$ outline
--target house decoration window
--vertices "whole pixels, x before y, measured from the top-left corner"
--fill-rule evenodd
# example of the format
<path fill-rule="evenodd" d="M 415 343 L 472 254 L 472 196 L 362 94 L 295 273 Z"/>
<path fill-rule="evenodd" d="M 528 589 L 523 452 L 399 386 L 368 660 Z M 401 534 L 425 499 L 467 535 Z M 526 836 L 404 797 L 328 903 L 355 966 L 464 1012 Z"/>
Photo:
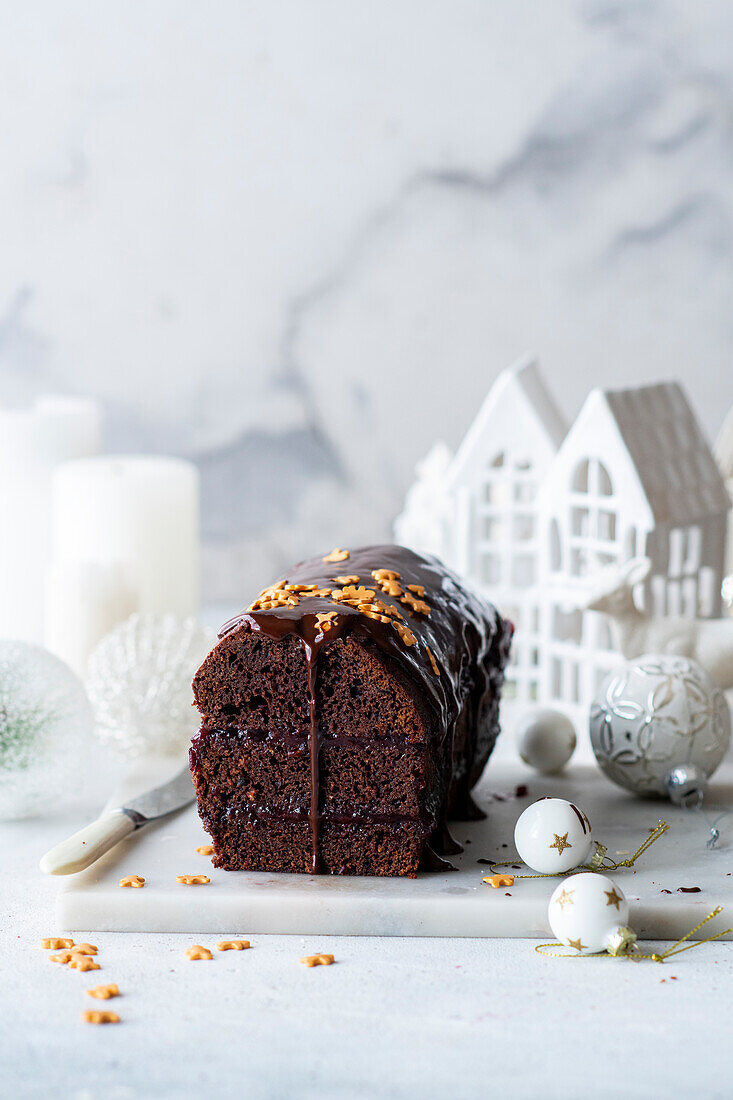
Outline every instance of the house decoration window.
<path fill-rule="evenodd" d="M 574 578 L 583 578 L 603 566 L 618 560 L 617 530 L 618 526 L 611 477 L 603 463 L 595 458 L 584 458 L 576 465 L 571 481 L 571 490 L 569 494 L 569 528 L 568 538 L 570 575 Z"/>
<path fill-rule="evenodd" d="M 478 534 L 475 550 L 476 575 L 479 583 L 487 588 L 503 585 L 522 591 L 535 584 L 537 577 L 537 525 L 535 509 L 537 478 L 533 463 L 526 457 L 501 451 L 494 456 L 485 469 L 477 503 L 476 529 Z"/>

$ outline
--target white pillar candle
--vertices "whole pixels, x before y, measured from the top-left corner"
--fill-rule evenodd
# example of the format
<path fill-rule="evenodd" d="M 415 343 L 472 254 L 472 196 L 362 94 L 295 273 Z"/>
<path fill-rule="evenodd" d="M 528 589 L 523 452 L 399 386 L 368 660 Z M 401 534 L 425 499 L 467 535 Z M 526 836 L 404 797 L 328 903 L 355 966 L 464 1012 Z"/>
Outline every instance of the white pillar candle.
<path fill-rule="evenodd" d="M 28 409 L 0 409 L 0 636 L 41 643 L 43 634 L 44 576 L 51 557 L 51 500 L 53 471 L 61 461 L 98 453 L 101 443 L 101 415 L 99 405 L 92 400 L 45 395 Z"/>
<path fill-rule="evenodd" d="M 54 562 L 60 567 L 83 562 L 97 567 L 124 566 L 124 575 L 136 593 L 140 613 L 173 613 L 183 618 L 198 612 L 199 484 L 197 469 L 185 460 L 153 456 L 121 456 L 83 459 L 62 464 L 54 476 L 54 525 L 53 542 Z"/>
<path fill-rule="evenodd" d="M 44 644 L 84 679 L 89 655 L 99 640 L 138 609 L 139 602 L 137 590 L 123 563 L 106 565 L 84 562 L 52 564 L 47 574 L 46 583 Z"/>

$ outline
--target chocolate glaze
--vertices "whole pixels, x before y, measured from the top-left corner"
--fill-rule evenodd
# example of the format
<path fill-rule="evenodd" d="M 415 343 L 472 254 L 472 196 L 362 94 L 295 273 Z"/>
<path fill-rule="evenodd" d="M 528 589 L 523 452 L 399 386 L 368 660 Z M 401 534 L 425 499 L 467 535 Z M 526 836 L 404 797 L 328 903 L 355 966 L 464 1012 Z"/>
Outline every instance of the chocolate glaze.
<path fill-rule="evenodd" d="M 444 801 L 437 828 L 426 848 L 430 861 L 439 859 L 433 849 L 449 836 L 445 823 L 449 806 L 456 816 L 476 817 L 477 811 L 468 792 L 480 775 L 494 742 L 489 732 L 478 744 L 478 707 L 490 687 L 498 698 L 511 637 L 511 628 L 498 613 L 432 556 L 421 556 L 403 547 L 385 545 L 352 549 L 347 560 L 331 564 L 318 557 L 297 564 L 279 579 L 291 584 L 316 584 L 320 587 L 341 587 L 333 581 L 338 575 L 359 575 L 359 585 L 373 589 L 381 602 L 398 608 L 417 642 L 407 647 L 392 623 L 384 623 L 329 597 L 311 597 L 301 592 L 298 605 L 262 611 L 244 611 L 224 624 L 219 633 L 220 638 L 239 630 L 259 632 L 277 640 L 293 634 L 301 640 L 308 672 L 309 744 L 311 787 L 309 818 L 312 842 L 311 874 L 319 873 L 319 843 L 321 816 L 319 802 L 319 735 L 315 688 L 319 653 L 338 639 L 352 632 L 370 640 L 405 673 L 428 712 L 440 742 L 449 737 L 454 766 L 453 783 Z M 420 585 L 426 590 L 424 598 L 431 609 L 429 617 L 412 611 L 397 598 L 384 593 L 370 575 L 379 568 L 399 573 L 401 586 Z M 469 711 L 464 744 L 458 760 L 452 751 L 458 718 L 466 705 Z M 326 632 L 317 627 L 316 613 L 338 612 Z M 427 651 L 429 646 L 441 674 L 434 673 Z M 451 851 L 461 850 L 451 839 Z"/>

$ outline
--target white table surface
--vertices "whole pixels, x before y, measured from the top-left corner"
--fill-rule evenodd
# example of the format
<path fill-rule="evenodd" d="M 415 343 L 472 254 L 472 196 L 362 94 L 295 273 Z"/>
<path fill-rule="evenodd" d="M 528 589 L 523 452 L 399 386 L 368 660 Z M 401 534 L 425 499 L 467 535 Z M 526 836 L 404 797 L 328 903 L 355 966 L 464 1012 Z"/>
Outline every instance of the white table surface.
<path fill-rule="evenodd" d="M 253 936 L 251 951 L 214 953 L 214 962 L 189 962 L 183 952 L 192 942 L 214 943 L 218 937 L 164 934 L 97 933 L 90 940 L 99 946 L 102 970 L 83 974 L 48 962 L 39 939 L 58 933 L 52 919 L 58 880 L 43 878 L 35 868 L 43 850 L 86 819 L 81 812 L 69 817 L 0 825 L 3 859 L 0 970 L 0 1097 L 71 1097 L 75 1100 L 206 1097 L 326 1098 L 425 1097 L 668 1097 L 689 1089 L 702 1098 L 730 1097 L 733 1077 L 730 1024 L 733 1001 L 733 943 L 706 945 L 662 965 L 609 959 L 547 959 L 537 956 L 530 941 Z M 79 1021 L 83 1008 L 114 1008 L 123 1019 L 119 1025 L 95 1028 Z M 82 990 L 101 982 L 116 981 L 125 995 L 111 1002 L 93 1002 Z M 306 970 L 298 957 L 318 951 L 333 952 L 337 965 Z M 720 842 L 730 844 L 733 826 L 728 819 Z"/>

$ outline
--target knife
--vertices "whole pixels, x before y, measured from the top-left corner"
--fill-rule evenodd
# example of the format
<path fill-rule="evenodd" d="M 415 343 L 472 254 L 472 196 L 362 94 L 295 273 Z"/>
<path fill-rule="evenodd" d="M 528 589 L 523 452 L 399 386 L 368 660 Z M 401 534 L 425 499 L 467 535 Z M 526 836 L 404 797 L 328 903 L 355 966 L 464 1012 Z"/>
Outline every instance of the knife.
<path fill-rule="evenodd" d="M 189 767 L 185 766 L 176 776 L 167 782 L 134 798 L 127 804 L 109 811 L 46 853 L 40 861 L 40 869 L 44 874 L 64 875 L 76 873 L 89 866 L 128 835 L 152 821 L 169 814 L 190 804 L 196 798 Z"/>

